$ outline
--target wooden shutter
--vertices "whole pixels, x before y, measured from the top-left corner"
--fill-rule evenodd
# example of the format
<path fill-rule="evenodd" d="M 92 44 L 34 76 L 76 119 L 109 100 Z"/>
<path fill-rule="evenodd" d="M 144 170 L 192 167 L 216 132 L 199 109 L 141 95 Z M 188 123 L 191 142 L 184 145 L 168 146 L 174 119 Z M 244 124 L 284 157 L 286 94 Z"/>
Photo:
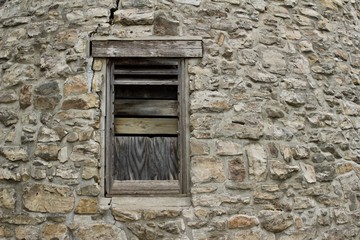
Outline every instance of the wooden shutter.
<path fill-rule="evenodd" d="M 163 193 L 180 193 L 180 187 L 182 179 L 182 142 L 179 138 L 179 128 L 181 128 L 180 104 L 179 100 L 180 92 L 181 61 L 170 59 L 149 59 L 129 58 L 114 61 L 111 66 L 112 80 L 112 132 L 113 137 L 112 144 L 112 167 L 110 168 L 111 180 L 113 184 L 113 193 L 137 194 L 158 192 Z"/>

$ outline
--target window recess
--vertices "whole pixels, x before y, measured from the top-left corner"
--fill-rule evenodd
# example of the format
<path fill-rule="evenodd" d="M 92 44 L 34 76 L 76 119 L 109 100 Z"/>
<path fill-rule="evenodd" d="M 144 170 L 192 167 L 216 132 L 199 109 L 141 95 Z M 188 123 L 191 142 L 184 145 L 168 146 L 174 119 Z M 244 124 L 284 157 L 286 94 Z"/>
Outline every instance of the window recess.
<path fill-rule="evenodd" d="M 112 77 L 111 92 L 111 114 L 112 138 L 110 151 L 113 159 L 110 163 L 110 180 L 112 185 L 109 190 L 110 194 L 147 194 L 151 193 L 158 194 L 180 194 L 186 192 L 185 181 L 187 174 L 186 165 L 187 158 L 184 154 L 184 139 L 186 135 L 186 130 L 184 125 L 186 116 L 181 109 L 186 107 L 181 99 L 185 96 L 181 89 L 184 81 L 182 72 L 183 60 L 173 59 L 150 59 L 129 58 L 125 59 L 118 59 L 111 62 L 111 73 Z"/>

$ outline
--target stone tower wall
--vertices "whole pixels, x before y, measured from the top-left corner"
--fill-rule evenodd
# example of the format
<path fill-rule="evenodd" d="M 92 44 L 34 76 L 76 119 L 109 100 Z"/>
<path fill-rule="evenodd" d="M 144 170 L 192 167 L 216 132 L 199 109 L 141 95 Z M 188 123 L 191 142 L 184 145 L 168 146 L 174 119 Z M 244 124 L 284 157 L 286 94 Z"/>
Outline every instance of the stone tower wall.
<path fill-rule="evenodd" d="M 291 240 L 308 239 L 359 239 L 360 227 L 360 2 L 355 0 L 176 0 L 0 0 L 0 238 L 9 239 L 227 239 Z M 104 86 L 106 78 L 106 59 L 92 58 L 89 52 L 89 42 L 95 38 L 126 38 L 137 39 L 146 38 L 202 37 L 204 57 L 187 61 L 187 70 L 190 89 L 190 156 L 191 194 L 186 197 L 104 197 Z"/>

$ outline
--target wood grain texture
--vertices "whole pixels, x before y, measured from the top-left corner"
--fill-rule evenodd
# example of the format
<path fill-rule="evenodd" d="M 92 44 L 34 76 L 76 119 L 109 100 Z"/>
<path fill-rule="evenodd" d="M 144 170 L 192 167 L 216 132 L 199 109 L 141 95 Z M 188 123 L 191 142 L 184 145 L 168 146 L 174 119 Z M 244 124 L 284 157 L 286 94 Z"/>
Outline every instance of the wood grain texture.
<path fill-rule="evenodd" d="M 177 134 L 178 128 L 178 122 L 177 118 L 115 118 L 114 125 L 115 130 L 115 134 Z"/>
<path fill-rule="evenodd" d="M 177 137 L 156 137 L 132 136 L 115 137 L 115 154 L 113 176 L 115 180 L 174 180 L 178 179 L 178 156 Z"/>
<path fill-rule="evenodd" d="M 124 99 L 118 100 L 120 99 L 114 101 L 115 108 L 114 112 L 115 116 L 174 116 L 174 117 L 178 115 L 178 100 L 138 100 Z"/>
<path fill-rule="evenodd" d="M 122 40 L 124 41 L 116 40 L 95 40 L 91 42 L 91 52 L 93 57 L 202 57 L 202 40 Z"/>

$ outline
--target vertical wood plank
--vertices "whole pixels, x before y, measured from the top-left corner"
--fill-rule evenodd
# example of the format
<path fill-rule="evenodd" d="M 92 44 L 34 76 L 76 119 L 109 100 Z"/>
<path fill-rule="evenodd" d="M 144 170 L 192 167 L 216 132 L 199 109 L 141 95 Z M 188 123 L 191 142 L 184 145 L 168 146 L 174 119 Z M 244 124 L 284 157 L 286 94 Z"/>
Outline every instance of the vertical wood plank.
<path fill-rule="evenodd" d="M 115 180 L 174 180 L 178 179 L 179 160 L 177 156 L 177 137 L 158 137 L 128 136 L 122 136 L 120 137 L 116 137 L 115 142 L 115 149 L 114 168 L 112 174 Z"/>

